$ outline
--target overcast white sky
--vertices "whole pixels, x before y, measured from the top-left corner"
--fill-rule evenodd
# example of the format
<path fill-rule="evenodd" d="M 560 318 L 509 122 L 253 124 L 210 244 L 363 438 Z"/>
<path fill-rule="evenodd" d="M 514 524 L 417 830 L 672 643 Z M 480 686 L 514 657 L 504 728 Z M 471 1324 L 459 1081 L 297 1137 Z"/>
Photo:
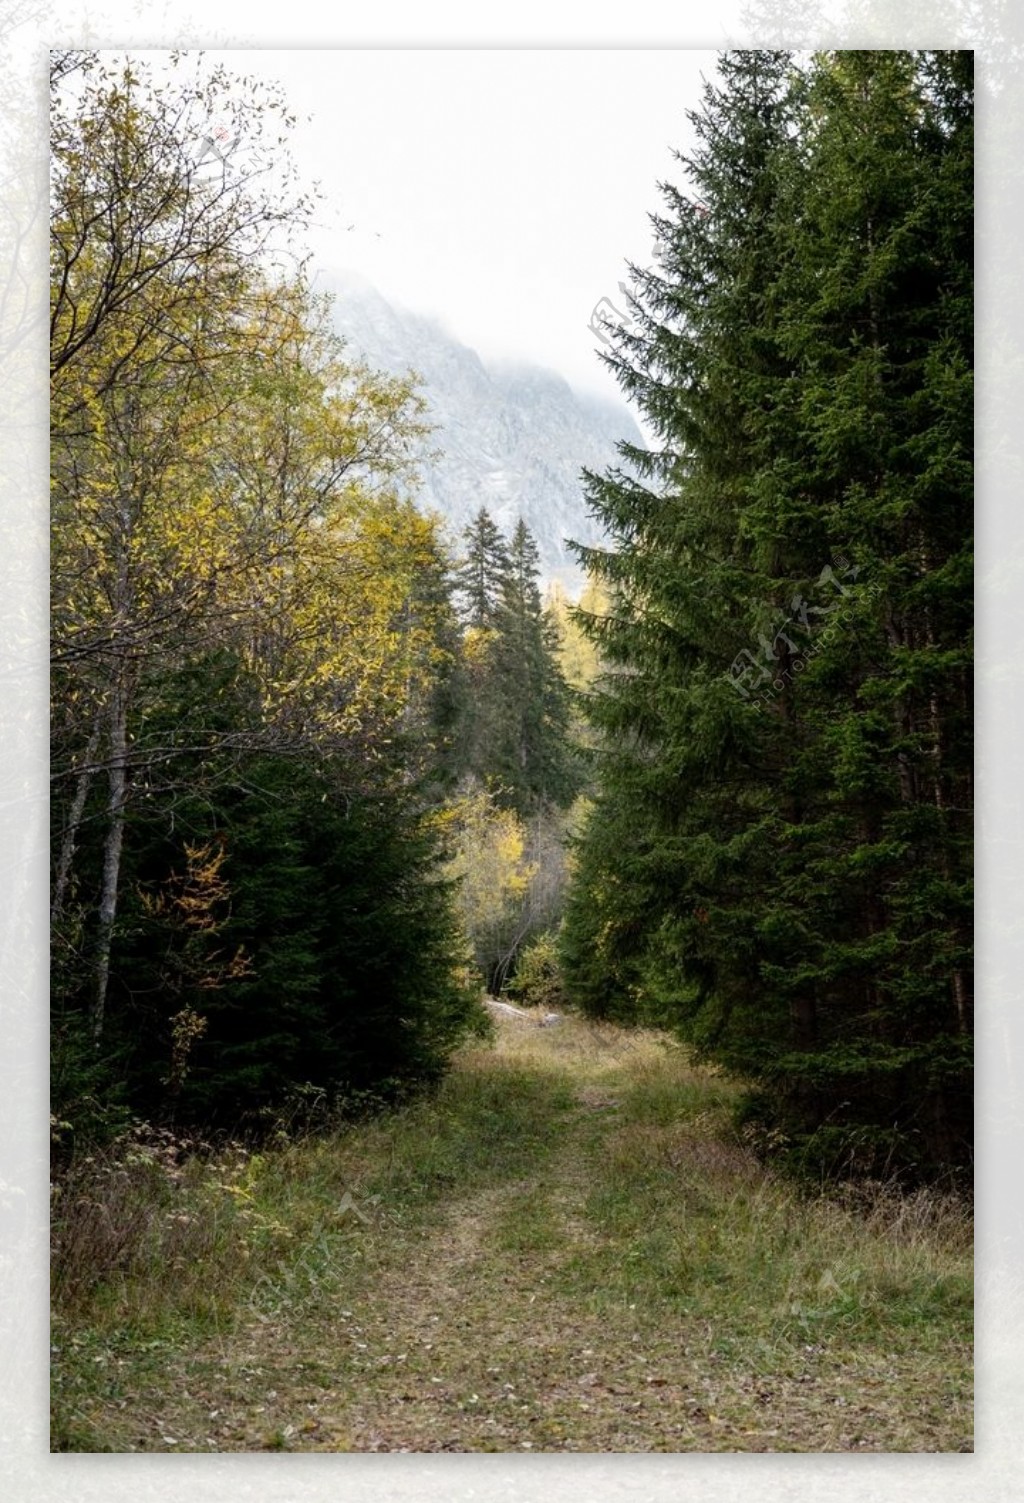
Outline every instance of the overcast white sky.
<path fill-rule="evenodd" d="M 587 325 L 602 296 L 624 307 L 617 287 L 628 259 L 650 265 L 653 240 L 646 214 L 661 207 L 658 180 L 682 180 L 682 168 L 671 155 L 691 141 L 685 112 L 699 103 L 702 77 L 714 74 L 715 53 L 682 50 L 357 50 L 209 52 L 232 70 L 279 80 L 299 118 L 292 144 L 302 176 L 319 180 L 326 195 L 311 242 L 316 265 L 360 272 L 393 301 L 440 318 L 457 337 L 483 354 L 519 357 L 552 367 L 575 385 L 616 397 L 619 389 L 593 352 L 600 344 Z"/>

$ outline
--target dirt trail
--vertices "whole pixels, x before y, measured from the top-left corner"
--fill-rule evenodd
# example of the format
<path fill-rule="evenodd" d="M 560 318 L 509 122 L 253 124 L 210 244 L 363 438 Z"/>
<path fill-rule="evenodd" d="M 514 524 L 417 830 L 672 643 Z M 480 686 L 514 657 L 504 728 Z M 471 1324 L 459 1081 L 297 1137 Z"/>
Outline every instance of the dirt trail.
<path fill-rule="evenodd" d="M 969 1450 L 969 1351 L 955 1348 L 968 1320 L 936 1310 L 933 1326 L 902 1323 L 895 1297 L 918 1310 L 919 1268 L 912 1253 L 902 1274 L 883 1249 L 884 1308 L 865 1281 L 846 1283 L 845 1258 L 875 1256 L 866 1242 L 850 1255 L 854 1227 L 831 1212 L 803 1212 L 721 1128 L 726 1088 L 687 1064 L 662 1038 L 570 1020 L 550 1028 L 502 1018 L 495 1046 L 467 1050 L 457 1063 L 452 1088 L 406 1123 L 386 1118 L 337 1149 L 355 1169 L 352 1206 L 342 1226 L 318 1228 L 282 1288 L 258 1285 L 243 1315 L 216 1340 L 167 1353 L 144 1372 L 135 1353 L 117 1399 L 89 1418 L 119 1449 L 234 1451 L 700 1451 Z M 840 1277 L 822 1281 L 821 1257 Z M 881 1309 L 896 1311 L 885 1329 L 877 1325 Z"/>
<path fill-rule="evenodd" d="M 671 1385 L 675 1401 L 690 1391 L 690 1376 L 677 1332 L 654 1336 L 633 1301 L 589 1300 L 586 1287 L 567 1293 L 565 1270 L 601 1237 L 585 1213 L 589 1162 L 614 1128 L 630 1064 L 647 1062 L 651 1046 L 642 1041 L 623 1050 L 621 1035 L 596 1028 L 543 1030 L 511 1020 L 500 1025 L 503 1054 L 542 1070 L 571 1073 L 575 1099 L 560 1121 L 557 1145 L 527 1175 L 444 1201 L 432 1223 L 412 1235 L 392 1229 L 371 1230 L 377 1273 L 360 1295 L 296 1329 L 294 1323 L 265 1317 L 250 1324 L 233 1368 L 258 1376 L 252 1403 L 222 1419 L 220 1443 L 249 1448 L 279 1438 L 291 1449 L 382 1451 L 495 1450 L 636 1450 L 701 1448 L 699 1431 L 709 1428 L 706 1407 L 695 1389 L 688 1420 L 664 1392 Z M 312 1372 L 334 1381 L 313 1400 L 302 1377 Z"/>

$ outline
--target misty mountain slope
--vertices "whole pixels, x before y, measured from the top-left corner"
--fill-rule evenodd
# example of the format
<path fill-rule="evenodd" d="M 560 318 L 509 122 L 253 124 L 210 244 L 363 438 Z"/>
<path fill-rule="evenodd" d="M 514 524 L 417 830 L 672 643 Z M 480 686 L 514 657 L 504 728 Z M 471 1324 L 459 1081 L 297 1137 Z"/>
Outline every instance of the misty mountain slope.
<path fill-rule="evenodd" d="M 483 505 L 507 534 L 521 515 L 536 539 L 545 578 L 562 582 L 573 593 L 581 587 L 582 575 L 566 544 L 569 537 L 588 545 L 601 542 L 601 529 L 588 515 L 580 481 L 581 467 L 601 470 L 620 462 L 616 441 L 644 442 L 626 407 L 574 391 L 562 377 L 548 370 L 519 362 L 486 362 L 429 318 L 392 306 L 369 284 L 357 278 L 333 276 L 327 285 L 335 297 L 334 320 L 340 334 L 373 366 L 397 375 L 412 369 L 420 376 L 430 422 L 436 426 L 429 445 L 442 455 L 423 466 L 418 505 L 441 512 L 455 537 Z"/>

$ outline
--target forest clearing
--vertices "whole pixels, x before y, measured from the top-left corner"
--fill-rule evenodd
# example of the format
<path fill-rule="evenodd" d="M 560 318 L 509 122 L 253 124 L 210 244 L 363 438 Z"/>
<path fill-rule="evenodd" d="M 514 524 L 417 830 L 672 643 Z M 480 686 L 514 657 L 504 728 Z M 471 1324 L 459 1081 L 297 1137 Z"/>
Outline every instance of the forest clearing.
<path fill-rule="evenodd" d="M 929 1188 L 903 1198 L 876 1186 L 808 1197 L 766 1171 L 730 1125 L 734 1089 L 665 1036 L 569 1017 L 548 1028 L 502 1016 L 493 1041 L 464 1047 L 436 1097 L 334 1136 L 296 1140 L 255 1155 L 224 1153 L 203 1164 L 141 1151 L 117 1173 L 78 1181 L 88 1204 L 67 1208 L 66 1289 L 59 1291 L 53 1332 L 56 1397 L 53 1448 L 83 1451 L 940 1451 L 971 1450 L 971 1221 L 962 1204 Z"/>

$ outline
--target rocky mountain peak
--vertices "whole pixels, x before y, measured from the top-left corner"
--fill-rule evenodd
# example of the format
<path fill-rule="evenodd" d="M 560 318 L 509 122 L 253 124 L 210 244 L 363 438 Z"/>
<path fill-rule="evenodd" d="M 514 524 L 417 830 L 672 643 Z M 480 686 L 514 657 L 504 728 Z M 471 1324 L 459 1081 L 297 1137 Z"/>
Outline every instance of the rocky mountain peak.
<path fill-rule="evenodd" d="M 418 504 L 443 515 L 454 539 L 483 505 L 507 535 L 521 516 L 536 539 L 546 582 L 557 581 L 571 594 L 578 593 L 584 578 L 566 540 L 599 545 L 603 534 L 587 511 L 580 478 L 581 467 L 599 471 L 622 462 L 616 448 L 620 439 L 642 446 L 642 435 L 625 406 L 576 391 L 556 372 L 518 360 L 485 361 L 431 318 L 394 306 L 365 280 L 346 276 L 330 280 L 336 328 L 370 365 L 395 375 L 416 371 L 434 428 L 430 447 L 441 453 L 424 464 Z"/>

